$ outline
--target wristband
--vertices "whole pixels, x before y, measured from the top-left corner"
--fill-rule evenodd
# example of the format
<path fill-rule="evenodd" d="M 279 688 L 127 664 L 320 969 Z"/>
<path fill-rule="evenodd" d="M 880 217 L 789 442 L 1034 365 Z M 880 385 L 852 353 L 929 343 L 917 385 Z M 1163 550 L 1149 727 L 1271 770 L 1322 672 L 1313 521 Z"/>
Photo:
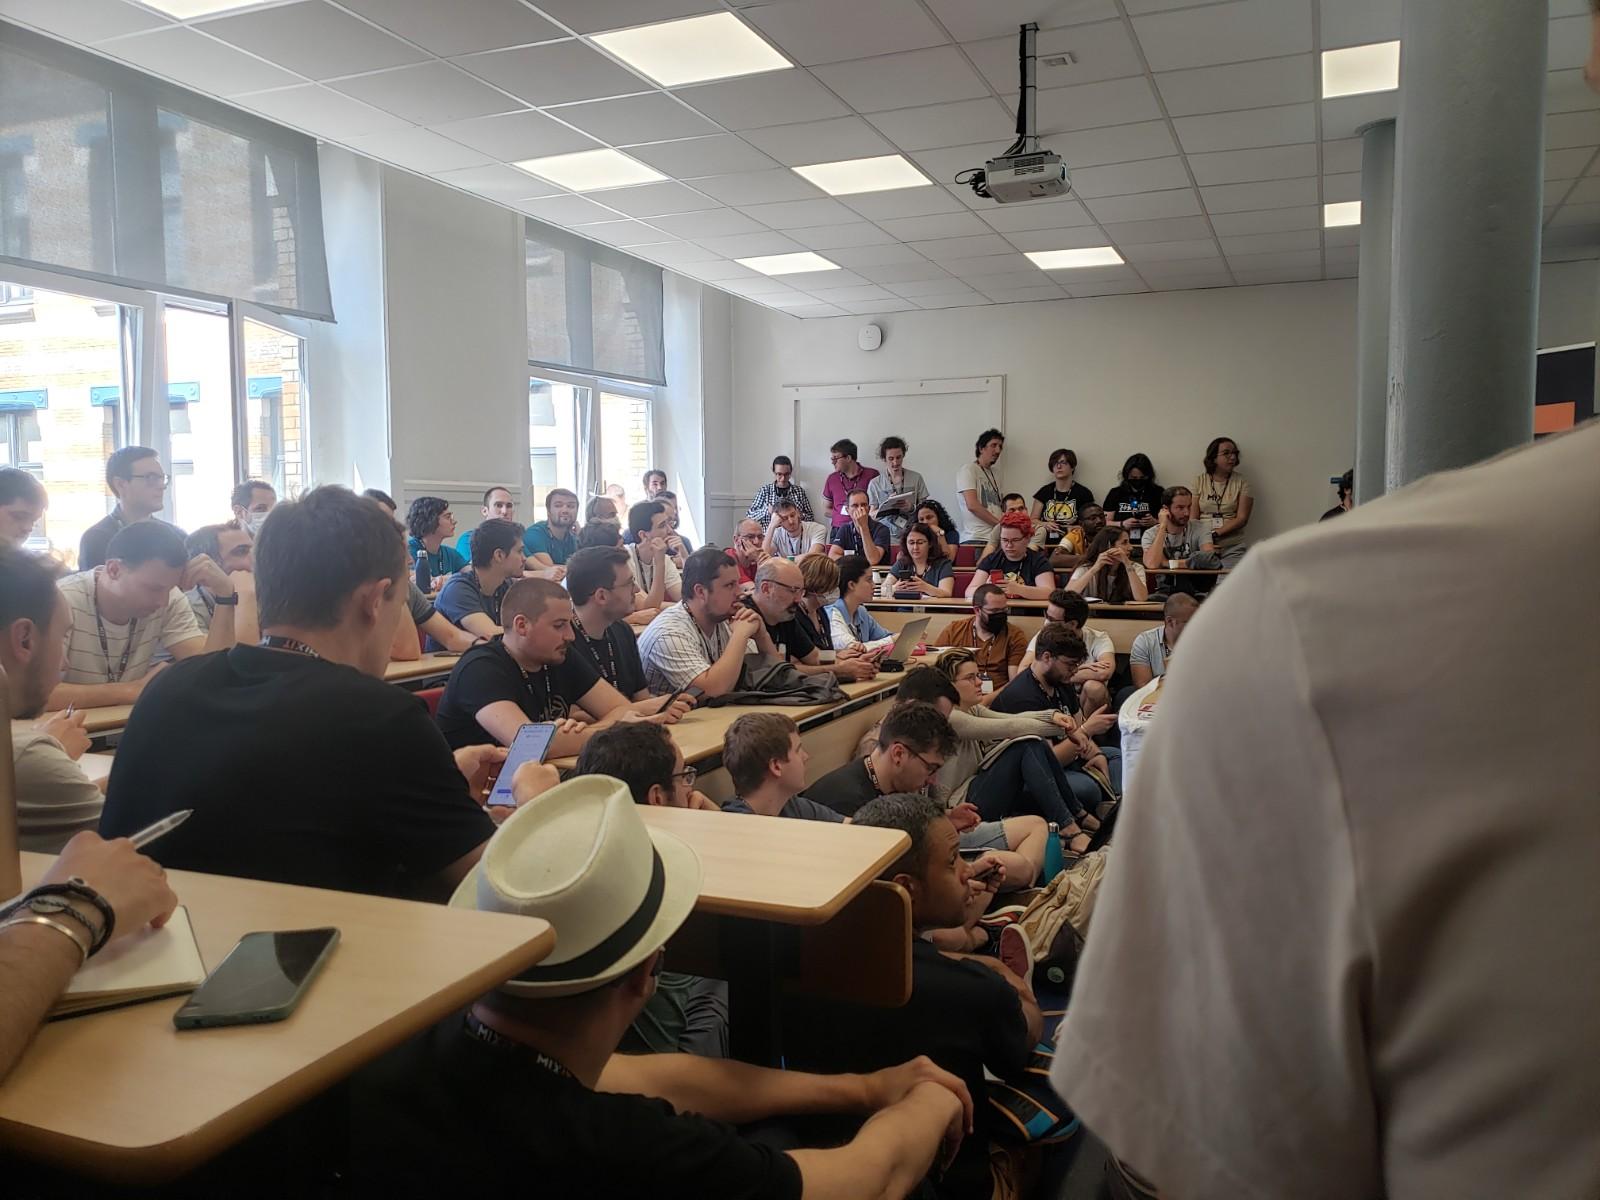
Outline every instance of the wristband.
<path fill-rule="evenodd" d="M 89 950 L 90 956 L 98 952 L 112 937 L 115 927 L 115 915 L 112 906 L 80 877 L 75 876 L 62 883 L 42 884 L 37 886 L 5 910 L 0 912 L 0 918 L 8 917 L 37 897 L 56 895 L 73 897 L 87 901 L 100 911 L 104 921 Z"/>
<path fill-rule="evenodd" d="M 213 601 L 217 606 L 226 607 L 238 606 L 239 601 L 239 597 L 237 592 L 225 595 L 213 594 Z"/>

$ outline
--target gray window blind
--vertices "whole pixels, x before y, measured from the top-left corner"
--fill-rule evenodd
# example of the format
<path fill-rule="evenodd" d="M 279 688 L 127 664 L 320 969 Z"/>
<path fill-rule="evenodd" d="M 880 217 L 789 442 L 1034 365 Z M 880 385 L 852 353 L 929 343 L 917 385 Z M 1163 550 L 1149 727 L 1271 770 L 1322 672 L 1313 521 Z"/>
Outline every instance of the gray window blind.
<path fill-rule="evenodd" d="M 610 248 L 528 219 L 525 230 L 529 356 L 531 364 L 656 385 L 665 384 L 663 336 L 663 288 L 660 268 Z"/>
<path fill-rule="evenodd" d="M 137 287 L 223 300 L 244 299 L 278 311 L 321 319 L 333 318 L 322 233 L 316 149 L 312 139 L 10 24 L 0 22 L 0 260 Z"/>

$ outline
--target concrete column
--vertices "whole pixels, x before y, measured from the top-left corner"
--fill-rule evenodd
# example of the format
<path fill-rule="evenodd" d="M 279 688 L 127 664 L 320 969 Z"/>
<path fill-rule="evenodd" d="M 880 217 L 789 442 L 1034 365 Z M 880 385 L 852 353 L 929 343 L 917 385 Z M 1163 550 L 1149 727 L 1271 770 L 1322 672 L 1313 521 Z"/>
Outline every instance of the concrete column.
<path fill-rule="evenodd" d="M 1357 317 L 1358 391 L 1354 493 L 1355 503 L 1363 503 L 1382 495 L 1385 490 L 1386 425 L 1389 382 L 1389 341 L 1391 314 L 1391 275 L 1393 240 L 1395 121 L 1385 119 L 1362 129 L 1361 219 Z"/>
<path fill-rule="evenodd" d="M 1438 470 L 1467 466 L 1532 438 L 1542 185 L 1543 107 L 1548 26 L 1545 0 L 1405 0 L 1403 21 L 1396 168 L 1396 220 L 1385 477 L 1390 490 Z"/>

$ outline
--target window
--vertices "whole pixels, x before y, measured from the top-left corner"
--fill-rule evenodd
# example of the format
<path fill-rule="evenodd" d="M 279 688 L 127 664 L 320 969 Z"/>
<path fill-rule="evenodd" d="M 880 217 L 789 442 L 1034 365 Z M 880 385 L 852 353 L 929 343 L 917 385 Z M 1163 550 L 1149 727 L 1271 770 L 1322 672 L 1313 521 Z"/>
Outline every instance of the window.
<path fill-rule="evenodd" d="M 583 494 L 578 479 L 579 448 L 578 427 L 580 409 L 586 410 L 589 406 L 590 389 L 562 382 L 529 378 L 529 430 L 530 464 L 535 511 L 542 514 L 549 491 L 558 486 Z"/>
<path fill-rule="evenodd" d="M 655 385 L 664 384 L 663 291 L 661 269 L 614 249 L 529 220 L 525 226 L 525 248 L 529 357 L 533 365 Z"/>
<path fill-rule="evenodd" d="M 305 488 L 308 480 L 304 434 L 306 397 L 304 393 L 305 339 L 280 328 L 249 319 L 243 321 L 243 343 L 245 362 L 244 476 L 270 481 L 281 497 L 298 496 Z"/>
<path fill-rule="evenodd" d="M 227 314 L 168 304 L 164 308 L 170 443 L 169 473 L 173 476 L 171 504 L 175 523 L 188 531 L 229 516 L 228 500 L 235 482 L 235 436 L 230 322 Z"/>
<path fill-rule="evenodd" d="M 642 480 L 644 472 L 655 465 L 652 447 L 651 402 L 647 395 L 601 390 L 600 477 L 596 490 L 619 483 L 628 496 L 642 498 Z"/>

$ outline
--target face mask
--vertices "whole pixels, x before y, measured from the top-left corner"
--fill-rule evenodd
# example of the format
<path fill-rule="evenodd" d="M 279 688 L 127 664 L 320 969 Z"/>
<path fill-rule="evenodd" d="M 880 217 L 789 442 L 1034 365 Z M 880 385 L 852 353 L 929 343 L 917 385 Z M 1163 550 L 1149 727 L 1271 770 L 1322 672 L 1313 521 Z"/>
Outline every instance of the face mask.
<path fill-rule="evenodd" d="M 244 529 L 254 537 L 258 536 L 265 521 L 270 514 L 265 513 L 249 512 L 243 522 Z"/>
<path fill-rule="evenodd" d="M 998 634 L 1004 632 L 1008 625 L 1008 613 L 991 614 L 985 613 L 979 615 L 983 628 L 992 634 Z"/>
<path fill-rule="evenodd" d="M 839 600 L 841 592 L 837 589 L 821 594 L 820 599 L 824 605 L 829 605 Z"/>

